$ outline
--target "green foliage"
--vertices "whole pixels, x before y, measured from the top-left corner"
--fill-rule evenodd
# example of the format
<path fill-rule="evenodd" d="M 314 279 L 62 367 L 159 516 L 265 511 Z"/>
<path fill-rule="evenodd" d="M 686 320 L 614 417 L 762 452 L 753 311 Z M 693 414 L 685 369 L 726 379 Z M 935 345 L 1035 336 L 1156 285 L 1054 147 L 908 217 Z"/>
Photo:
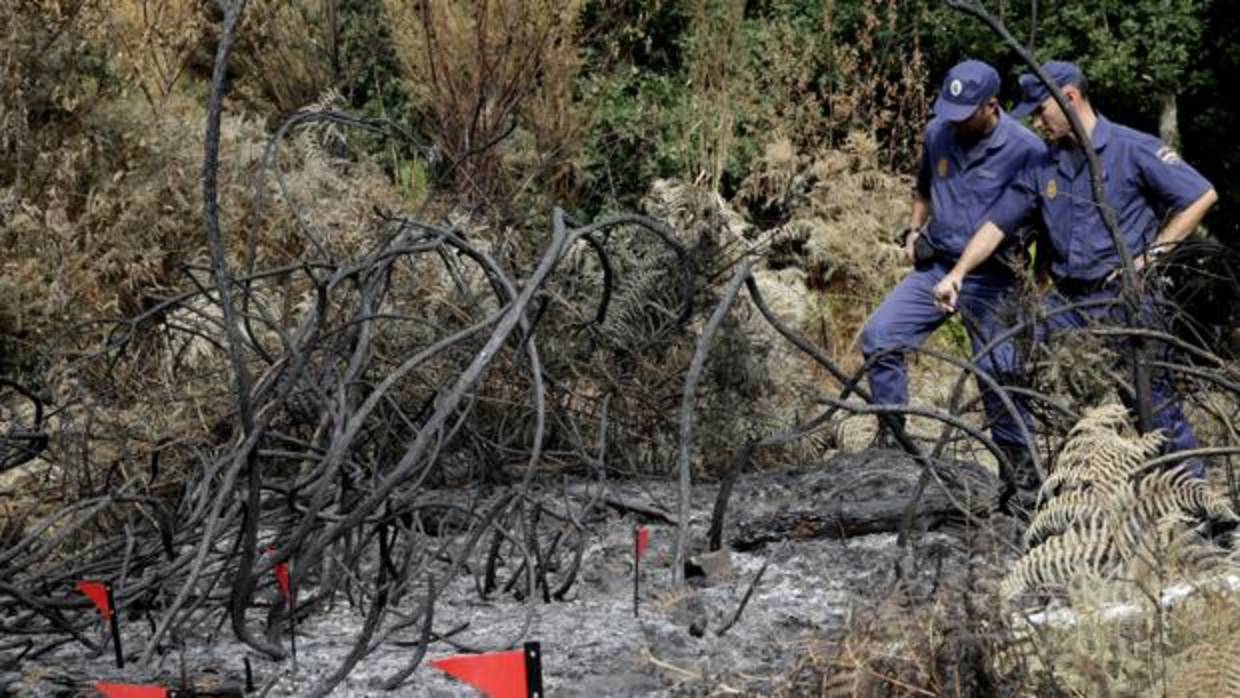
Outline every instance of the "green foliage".
<path fill-rule="evenodd" d="M 671 20 L 665 4 L 654 2 L 626 5 L 630 17 L 644 18 L 635 29 L 617 30 L 624 35 L 634 31 L 645 36 L 644 43 L 629 37 L 630 49 L 591 52 L 578 95 L 596 117 L 584 151 L 585 207 L 597 211 L 604 200 L 623 206 L 640 198 L 654 178 L 671 176 L 707 183 L 728 197 L 755 170 L 768 143 L 785 138 L 800 152 L 838 145 L 852 130 L 862 130 L 880 141 L 885 164 L 906 165 L 914 156 L 927 111 L 920 38 L 909 39 L 907 31 L 920 11 L 918 2 L 875 0 L 856 2 L 779 0 L 751 3 L 700 0 L 681 4 L 685 12 Z M 651 61 L 649 53 L 631 47 L 667 45 L 648 34 L 658 27 L 672 27 L 678 49 L 661 53 L 680 59 Z M 593 5 L 585 14 L 596 21 L 601 10 Z"/>
<path fill-rule="evenodd" d="M 1205 21 L 1209 28 L 1203 35 L 1203 47 L 1193 61 L 1203 72 L 1203 79 L 1192 87 L 1180 102 L 1182 132 L 1185 158 L 1201 170 L 1215 185 L 1221 200 L 1211 217 L 1209 225 L 1219 241 L 1234 247 L 1240 243 L 1240 183 L 1240 177 L 1236 177 L 1236 163 L 1240 162 L 1240 130 L 1234 128 L 1240 117 L 1235 100 L 1223 98 L 1228 92 L 1236 75 L 1240 74 L 1240 19 L 1231 3 L 1213 2 L 1208 9 Z"/>
<path fill-rule="evenodd" d="M 676 0 L 589 0 L 584 6 L 582 16 L 582 46 L 589 57 L 589 62 L 602 71 L 631 67 L 660 74 L 674 74 L 683 67 L 683 42 L 690 20 L 687 4 Z"/>
<path fill-rule="evenodd" d="M 1057 3 L 1043 20 L 1045 41 L 1038 46 L 1038 59 L 1063 58 L 1078 62 L 1089 77 L 1094 91 L 1133 108 L 1157 111 L 1158 103 L 1153 96 L 1180 93 L 1203 78 L 1195 58 L 1200 49 L 1207 0 L 1139 0 L 1135 1 L 1102 3 L 1084 2 Z"/>
<path fill-rule="evenodd" d="M 691 118 L 687 94 L 674 78 L 633 68 L 606 76 L 588 75 L 582 89 L 582 98 L 592 105 L 595 121 L 594 127 L 586 136 L 582 167 L 587 195 L 582 204 L 589 210 L 596 211 L 608 206 L 632 208 L 655 178 L 677 175 L 688 169 L 688 153 L 679 135 L 681 125 Z"/>

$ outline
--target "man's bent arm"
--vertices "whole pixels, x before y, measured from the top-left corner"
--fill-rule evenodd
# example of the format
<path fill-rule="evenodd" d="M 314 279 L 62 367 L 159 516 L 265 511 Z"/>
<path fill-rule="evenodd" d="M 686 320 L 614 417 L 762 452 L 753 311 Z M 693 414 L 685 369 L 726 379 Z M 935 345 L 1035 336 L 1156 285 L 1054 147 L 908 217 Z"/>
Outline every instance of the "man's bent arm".
<path fill-rule="evenodd" d="M 1153 245 L 1169 249 L 1188 236 L 1200 223 L 1206 213 L 1216 202 L 1218 198 L 1216 191 L 1212 187 L 1192 203 L 1172 217 L 1160 232 Z"/>
<path fill-rule="evenodd" d="M 930 217 L 931 211 L 931 200 L 919 191 L 915 190 L 912 199 L 912 208 L 909 227 L 913 229 L 919 229 L 926 224 Z"/>
<path fill-rule="evenodd" d="M 943 312 L 955 312 L 960 288 L 965 277 L 989 258 L 994 251 L 1003 243 L 1005 236 L 1001 229 L 992 222 L 987 221 L 973 235 L 956 264 L 934 288 L 935 303 Z"/>
<path fill-rule="evenodd" d="M 1147 252 L 1134 258 L 1134 267 L 1138 272 L 1149 264 L 1155 255 L 1168 252 L 1195 230 L 1206 213 L 1217 200 L 1217 193 L 1212 187 L 1191 204 L 1174 215 L 1161 230 Z"/>

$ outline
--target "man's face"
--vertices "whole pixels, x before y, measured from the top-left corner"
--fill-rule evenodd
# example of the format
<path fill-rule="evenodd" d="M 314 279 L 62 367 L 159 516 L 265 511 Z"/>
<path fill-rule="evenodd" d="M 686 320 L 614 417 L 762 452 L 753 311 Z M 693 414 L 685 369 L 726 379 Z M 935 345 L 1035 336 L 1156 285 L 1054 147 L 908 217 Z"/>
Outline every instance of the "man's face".
<path fill-rule="evenodd" d="M 1069 138 L 1072 134 L 1070 123 L 1066 115 L 1052 96 L 1048 96 L 1031 114 L 1033 127 L 1047 140 L 1053 142 Z M 1074 107 L 1079 97 L 1075 89 L 1069 86 L 1061 89 L 1070 106 Z"/>
<path fill-rule="evenodd" d="M 962 121 L 952 122 L 951 126 L 958 137 L 967 141 L 976 140 L 987 134 L 993 128 L 995 118 L 997 114 L 997 99 L 991 98 L 976 109 L 969 117 Z"/>

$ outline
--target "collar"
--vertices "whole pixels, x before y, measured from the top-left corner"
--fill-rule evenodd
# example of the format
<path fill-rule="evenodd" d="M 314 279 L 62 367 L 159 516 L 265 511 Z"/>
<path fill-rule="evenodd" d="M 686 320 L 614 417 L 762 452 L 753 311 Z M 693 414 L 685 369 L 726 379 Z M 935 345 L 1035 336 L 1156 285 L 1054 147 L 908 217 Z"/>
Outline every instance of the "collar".
<path fill-rule="evenodd" d="M 988 151 L 995 150 L 1003 146 L 1006 142 L 1013 123 L 1012 119 L 1004 112 L 1000 109 L 999 117 L 993 130 L 977 143 L 977 147 L 983 147 Z"/>
<path fill-rule="evenodd" d="M 1091 135 L 1091 143 L 1096 151 L 1101 151 L 1107 144 L 1110 140 L 1113 128 L 1110 121 L 1100 114 L 1096 114 L 1096 121 L 1093 133 Z"/>

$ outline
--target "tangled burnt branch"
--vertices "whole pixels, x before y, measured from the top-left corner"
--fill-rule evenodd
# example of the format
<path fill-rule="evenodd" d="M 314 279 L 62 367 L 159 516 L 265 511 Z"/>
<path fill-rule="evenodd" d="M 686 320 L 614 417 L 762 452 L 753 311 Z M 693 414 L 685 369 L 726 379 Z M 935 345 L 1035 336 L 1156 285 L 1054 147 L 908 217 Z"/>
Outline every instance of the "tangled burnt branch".
<path fill-rule="evenodd" d="M 584 493 L 546 491 L 536 478 L 546 446 L 547 392 L 537 330 L 548 300 L 548 280 L 571 247 L 584 240 L 622 230 L 646 230 L 683 258 L 685 252 L 663 225 L 637 215 L 572 227 L 557 209 L 550 242 L 535 269 L 520 281 L 454 231 L 395 216 L 384 217 L 387 243 L 360 261 L 336 267 L 324 264 L 300 272 L 311 280 L 312 301 L 292 328 L 267 313 L 262 283 L 225 278 L 226 288 L 203 292 L 199 299 L 243 298 L 256 332 L 231 336 L 232 355 L 256 373 L 244 396 L 252 409 L 227 442 L 211 451 L 192 450 L 190 470 L 170 502 L 145 495 L 137 478 L 80 500 L 32 526 L 0 556 L 5 580 L 5 632 L 45 639 L 66 635 L 92 647 L 83 632 L 90 622 L 85 603 L 66 593 L 78 578 L 115 579 L 117 604 L 151 622 L 139 659 L 144 665 L 193 628 L 209 627 L 226 607 L 238 638 L 270 656 L 282 656 L 278 630 L 287 619 L 275 605 L 261 634 L 248 616 L 277 563 L 292 561 L 292 587 L 314 590 L 298 600 L 294 613 L 304 617 L 342 594 L 368 607 L 366 627 L 346 661 L 318 691 L 324 694 L 384 638 L 413 626 L 429 638 L 436 595 L 463 572 L 487 570 L 477 587 L 484 596 L 499 587 L 542 599 L 563 598 L 573 586 L 587 534 L 585 523 L 604 499 L 601 484 Z M 396 311 L 406 301 L 391 297 L 394 276 L 445 268 L 444 261 L 471 263 L 487 281 L 492 295 L 405 359 L 391 361 L 385 328 L 418 320 Z M 428 485 L 452 479 L 446 471 L 477 442 L 524 442 L 520 477 L 509 487 L 479 488 L 459 503 L 446 502 Z M 499 426 L 475 424 L 483 403 L 496 397 L 488 373 L 503 372 L 500 385 L 527 384 L 527 416 Z M 556 433 L 556 449 L 575 451 L 602 476 L 606 449 L 570 432 Z M 409 412 L 409 392 L 442 372 L 444 365 L 460 366 L 454 378 L 424 391 L 424 410 Z M 496 579 L 496 559 L 515 557 L 522 562 L 506 581 Z M 113 516 L 126 521 L 124 536 L 97 534 Z M 394 611 L 400 600 L 418 596 L 413 613 Z M 606 260 L 606 247 L 596 238 L 590 249 Z M 605 409 L 597 421 L 600 435 L 608 431 Z M 394 687 L 412 671 L 411 667 L 387 683 Z"/>

